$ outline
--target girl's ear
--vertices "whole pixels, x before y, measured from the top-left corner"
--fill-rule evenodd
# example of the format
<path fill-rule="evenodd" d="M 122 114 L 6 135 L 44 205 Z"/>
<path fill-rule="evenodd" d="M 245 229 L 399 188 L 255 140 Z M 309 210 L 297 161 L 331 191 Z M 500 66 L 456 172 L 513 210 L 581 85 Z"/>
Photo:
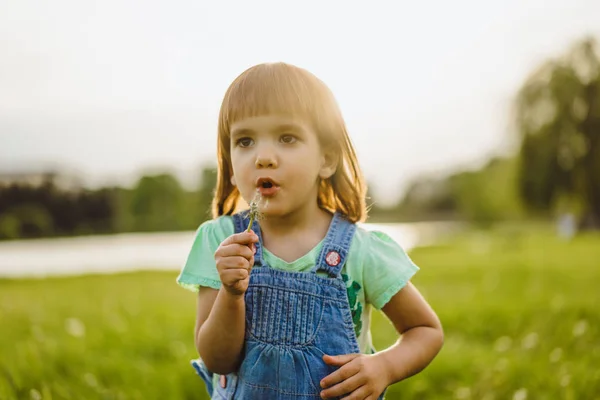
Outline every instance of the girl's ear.
<path fill-rule="evenodd" d="M 329 178 L 336 172 L 339 160 L 339 158 L 334 149 L 330 147 L 330 148 L 325 151 L 322 158 L 321 168 L 319 172 L 319 177 L 324 180 Z"/>
<path fill-rule="evenodd" d="M 234 186 L 236 186 L 236 181 L 234 175 L 232 175 L 230 179 L 231 184 Z"/>

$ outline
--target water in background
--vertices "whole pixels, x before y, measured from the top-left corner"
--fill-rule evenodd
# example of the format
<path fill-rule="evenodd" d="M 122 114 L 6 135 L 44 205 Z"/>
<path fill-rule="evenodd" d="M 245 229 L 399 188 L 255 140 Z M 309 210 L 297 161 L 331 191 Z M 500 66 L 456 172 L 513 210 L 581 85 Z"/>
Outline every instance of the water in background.
<path fill-rule="evenodd" d="M 77 275 L 91 273 L 110 273 L 126 271 L 156 269 L 177 270 L 184 264 L 194 238 L 194 232 L 162 232 L 160 233 L 136 233 L 100 236 L 27 240 L 0 242 L 0 277 L 39 277 L 59 275 Z M 383 231 L 392 237 L 407 251 L 417 245 L 427 244 L 440 235 L 456 229 L 456 225 L 452 223 L 433 222 L 432 223 L 396 224 L 361 224 L 365 229 Z"/>

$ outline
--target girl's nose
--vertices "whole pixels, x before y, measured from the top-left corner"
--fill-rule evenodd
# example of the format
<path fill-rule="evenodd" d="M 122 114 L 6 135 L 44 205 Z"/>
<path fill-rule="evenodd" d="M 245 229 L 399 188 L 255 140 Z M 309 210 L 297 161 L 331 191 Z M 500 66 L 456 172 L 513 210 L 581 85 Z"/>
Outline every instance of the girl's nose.
<path fill-rule="evenodd" d="M 263 154 L 259 154 L 256 159 L 255 166 L 258 168 L 275 168 L 277 167 L 277 163 L 276 159 L 273 155 Z"/>

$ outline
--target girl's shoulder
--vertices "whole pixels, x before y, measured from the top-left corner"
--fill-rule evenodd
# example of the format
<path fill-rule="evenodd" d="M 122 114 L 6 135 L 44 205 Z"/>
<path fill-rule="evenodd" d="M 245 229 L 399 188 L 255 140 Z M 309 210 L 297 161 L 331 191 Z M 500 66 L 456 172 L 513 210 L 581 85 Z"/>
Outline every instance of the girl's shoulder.
<path fill-rule="evenodd" d="M 353 276 L 355 280 L 359 280 L 361 285 L 364 289 L 367 302 L 373 305 L 378 309 L 382 308 L 397 291 L 404 287 L 419 269 L 419 268 L 411 259 L 402 246 L 387 233 L 377 230 L 366 229 L 359 225 L 356 230 L 349 252 L 347 266 L 348 273 Z"/>
<path fill-rule="evenodd" d="M 234 233 L 234 225 L 232 216 L 224 215 L 216 218 L 207 220 L 201 223 L 196 232 L 195 237 L 195 241 L 208 239 L 209 242 L 216 240 L 220 242 Z"/>
<path fill-rule="evenodd" d="M 401 244 L 400 244 L 388 234 L 380 230 L 372 229 L 368 229 L 358 224 L 355 233 L 351 247 L 351 251 L 354 250 L 355 252 L 385 256 L 388 255 L 406 254 L 404 249 Z"/>

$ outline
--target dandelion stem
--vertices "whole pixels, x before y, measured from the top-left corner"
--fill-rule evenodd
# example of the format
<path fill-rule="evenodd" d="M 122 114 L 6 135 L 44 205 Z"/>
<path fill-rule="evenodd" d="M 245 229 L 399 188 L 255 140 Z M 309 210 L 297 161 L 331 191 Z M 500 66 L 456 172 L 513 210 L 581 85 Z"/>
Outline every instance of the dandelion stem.
<path fill-rule="evenodd" d="M 250 216 L 250 220 L 247 230 L 247 232 L 250 232 L 251 231 L 254 219 L 254 215 L 252 213 Z"/>

